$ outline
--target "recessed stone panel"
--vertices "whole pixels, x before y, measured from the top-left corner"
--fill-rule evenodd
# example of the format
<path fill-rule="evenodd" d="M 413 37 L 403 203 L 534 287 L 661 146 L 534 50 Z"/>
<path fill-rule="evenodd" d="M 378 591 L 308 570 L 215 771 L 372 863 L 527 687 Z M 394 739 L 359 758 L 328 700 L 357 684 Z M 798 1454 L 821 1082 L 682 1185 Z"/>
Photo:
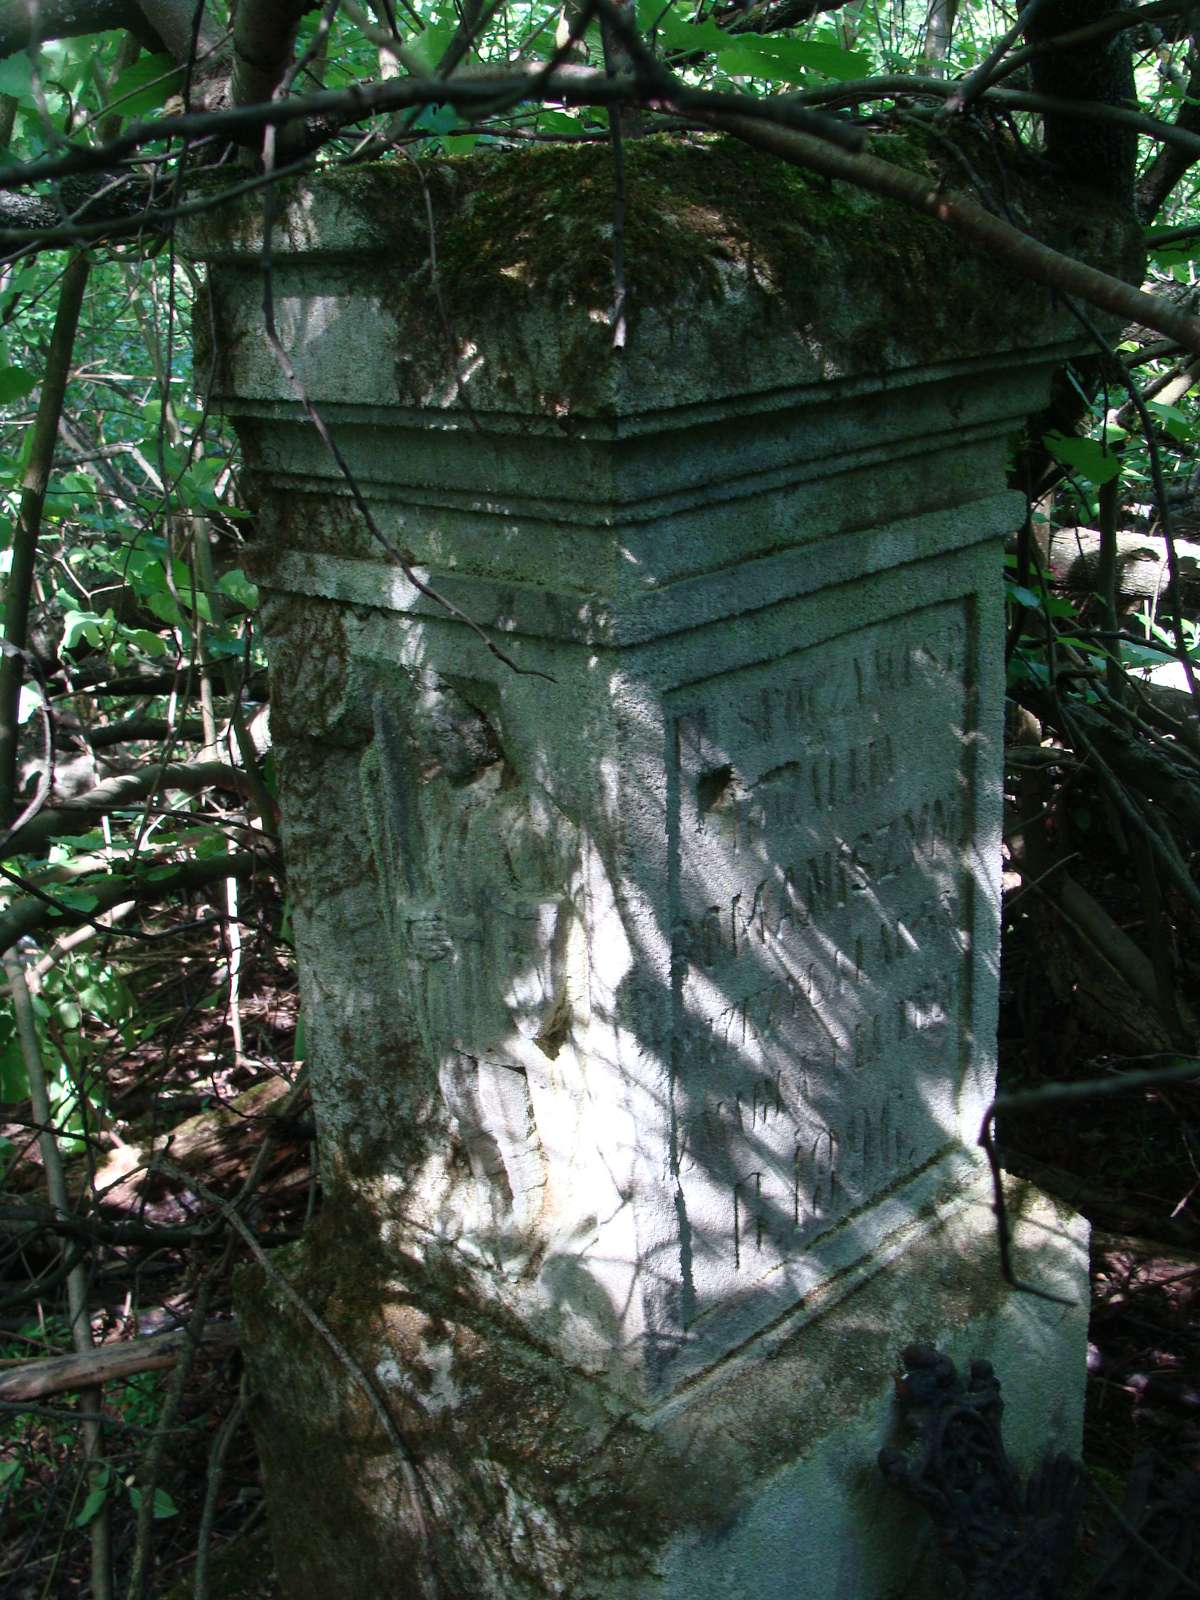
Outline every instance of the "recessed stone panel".
<path fill-rule="evenodd" d="M 976 824 L 970 606 L 956 601 L 879 623 L 755 668 L 717 676 L 671 695 L 671 1022 L 673 1160 L 678 1172 L 685 1322 L 718 1314 L 722 1299 L 787 1270 L 832 1227 L 939 1153 L 956 1135 L 954 1109 L 963 1052 L 970 1043 L 971 879 L 966 848 Z"/>

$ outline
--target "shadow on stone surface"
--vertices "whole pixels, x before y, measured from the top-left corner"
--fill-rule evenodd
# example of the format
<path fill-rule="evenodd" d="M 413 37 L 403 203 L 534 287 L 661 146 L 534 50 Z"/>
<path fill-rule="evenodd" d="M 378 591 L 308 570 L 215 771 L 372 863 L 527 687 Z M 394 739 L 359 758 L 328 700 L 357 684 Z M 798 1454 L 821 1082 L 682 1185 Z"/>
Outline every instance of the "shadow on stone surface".
<path fill-rule="evenodd" d="M 280 1559 L 289 1595 L 363 1596 L 406 1575 L 413 1595 L 785 1600 L 807 1572 L 840 1600 L 922 1593 L 916 1538 L 871 1465 L 890 1429 L 892 1353 L 905 1336 L 1039 1368 L 1023 1413 L 1027 1432 L 1076 1443 L 1082 1394 L 1086 1264 L 1080 1225 L 1028 1190 L 1014 1196 L 1018 1250 L 1039 1280 L 1081 1301 L 1069 1311 L 1013 1297 L 999 1280 L 987 1183 L 972 1143 L 995 1076 L 1002 674 L 998 542 L 1019 513 L 1003 485 L 1007 436 L 1038 404 L 1070 341 L 1049 302 L 1029 297 L 1018 343 L 999 349 L 965 311 L 1014 288 L 974 262 L 958 342 L 936 357 L 900 322 L 881 353 L 818 274 L 804 312 L 731 245 L 715 296 L 688 288 L 642 309 L 629 350 L 615 354 L 593 306 L 531 293 L 509 317 L 470 316 L 438 361 L 415 368 L 404 343 L 428 291 L 421 274 L 388 267 L 385 235 L 336 184 L 297 197 L 275 256 L 278 323 L 383 530 L 449 602 L 504 643 L 517 673 L 369 546 L 345 490 L 261 345 L 253 223 L 231 222 L 211 288 L 224 340 L 213 361 L 218 399 L 238 421 L 256 499 L 289 871 L 329 1204 L 311 1241 L 278 1264 L 364 1374 L 360 1380 L 267 1277 L 247 1275 L 242 1291 Z M 363 1382 L 397 1419 L 404 1460 L 381 1433 Z"/>

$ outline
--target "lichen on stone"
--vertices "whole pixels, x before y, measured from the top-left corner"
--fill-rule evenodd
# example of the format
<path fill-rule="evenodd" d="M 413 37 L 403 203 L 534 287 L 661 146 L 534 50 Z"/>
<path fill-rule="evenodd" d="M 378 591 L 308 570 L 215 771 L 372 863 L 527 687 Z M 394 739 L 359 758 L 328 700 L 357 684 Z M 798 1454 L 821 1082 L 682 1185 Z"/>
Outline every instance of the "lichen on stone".
<path fill-rule="evenodd" d="M 890 320 L 902 300 L 908 317 L 919 304 L 932 324 L 951 326 L 962 310 L 959 291 L 1002 276 L 1027 293 L 1043 294 L 977 254 L 928 216 L 842 183 L 834 183 L 726 138 L 681 140 L 662 137 L 630 142 L 624 156 L 626 198 L 621 252 L 632 311 L 723 294 L 723 267 L 740 266 L 767 292 L 779 295 L 801 321 L 812 314 L 822 272 L 841 271 L 855 290 L 869 282 L 876 292 L 865 321 Z M 421 167 L 384 163 L 323 174 L 317 181 L 350 210 L 385 249 L 396 277 L 432 280 L 428 214 L 434 217 L 437 295 L 448 317 L 517 311 L 535 297 L 606 310 L 613 304 L 617 170 L 607 145 L 549 146 L 429 161 Z M 947 140 L 934 141 L 918 130 L 874 138 L 871 153 L 961 192 L 976 164 L 1002 178 L 1008 212 L 1034 230 L 1119 268 L 1120 220 L 1097 211 L 1094 195 L 1084 203 L 1022 153 L 988 144 L 985 164 L 978 136 L 962 136 L 971 153 L 958 163 Z"/>

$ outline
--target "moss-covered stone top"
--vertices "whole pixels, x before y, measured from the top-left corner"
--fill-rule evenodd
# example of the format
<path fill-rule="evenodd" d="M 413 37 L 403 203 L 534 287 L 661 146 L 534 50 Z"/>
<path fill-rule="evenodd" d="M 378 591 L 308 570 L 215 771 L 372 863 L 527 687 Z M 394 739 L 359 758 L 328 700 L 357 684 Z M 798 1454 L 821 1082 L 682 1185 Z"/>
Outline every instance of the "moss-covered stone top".
<path fill-rule="evenodd" d="M 817 369 L 826 376 L 1058 343 L 1075 332 L 1049 293 L 974 251 L 935 219 L 894 202 L 815 176 L 728 139 L 650 139 L 627 143 L 621 248 L 630 332 L 636 344 L 649 314 L 675 324 L 698 312 L 713 360 L 722 361 L 721 335 L 733 346 L 766 311 L 772 334 L 835 353 Z M 425 345 L 419 390 L 432 394 L 450 327 L 460 351 L 484 328 L 514 327 L 532 313 L 540 328 L 525 341 L 544 345 L 547 326 L 574 327 L 575 367 L 600 356 L 615 296 L 614 254 L 617 183 L 612 151 L 604 144 L 542 146 L 459 158 L 346 167 L 284 184 L 273 246 L 278 269 L 317 261 L 331 282 L 350 262 L 366 263 L 380 300 L 399 315 L 408 350 Z M 919 132 L 875 139 L 873 152 L 962 190 L 967 168 L 997 174 L 1009 215 L 1048 242 L 1110 270 L 1135 272 L 1127 220 L 1098 206 L 1095 195 L 1073 196 L 1027 156 L 1010 154 L 1001 174 L 996 149 L 974 150 L 960 163 L 943 135 L 927 144 Z M 184 248 L 216 264 L 245 262 L 261 248 L 262 206 L 258 199 L 225 208 L 191 231 Z M 727 314 L 736 300 L 747 316 Z"/>
<path fill-rule="evenodd" d="M 428 208 L 433 212 L 443 294 L 464 303 L 482 293 L 499 301 L 519 299 L 530 290 L 603 305 L 612 301 L 616 177 L 612 153 L 605 144 L 549 145 L 413 163 L 409 161 L 340 168 L 283 184 L 281 212 L 287 237 L 276 242 L 283 251 L 379 251 L 400 271 L 426 269 L 429 258 Z M 927 275 L 951 265 L 954 256 L 971 254 L 932 218 L 761 154 L 729 138 L 685 142 L 653 138 L 627 143 L 623 265 L 630 289 L 657 303 L 689 289 L 717 289 L 719 263 L 739 261 L 789 296 L 810 279 L 815 242 L 869 255 L 880 266 Z M 1128 243 L 1121 215 L 1098 208 L 1095 194 L 1073 194 L 1026 156 L 1009 153 L 1003 180 L 1007 211 L 1041 238 L 1118 270 Z M 215 258 L 257 247 L 261 202 L 229 206 L 195 232 L 193 252 Z M 919 133 L 876 137 L 872 153 L 962 190 L 963 176 L 942 144 L 925 143 Z M 336 243 L 302 224 L 307 198 L 316 194 L 337 204 L 343 215 Z"/>

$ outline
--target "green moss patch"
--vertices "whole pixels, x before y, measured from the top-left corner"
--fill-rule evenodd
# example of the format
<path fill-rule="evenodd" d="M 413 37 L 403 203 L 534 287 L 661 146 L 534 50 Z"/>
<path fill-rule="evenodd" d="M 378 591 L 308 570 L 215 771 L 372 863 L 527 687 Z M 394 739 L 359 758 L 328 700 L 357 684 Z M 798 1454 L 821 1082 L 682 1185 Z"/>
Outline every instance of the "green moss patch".
<path fill-rule="evenodd" d="M 725 138 L 691 143 L 655 137 L 626 144 L 623 256 L 631 313 L 723 294 L 729 265 L 748 271 L 759 288 L 782 299 L 800 325 L 809 321 L 833 273 L 856 291 L 875 290 L 863 322 L 884 329 L 921 306 L 931 324 L 960 324 L 966 294 L 976 315 L 987 313 L 976 293 L 982 281 L 1003 278 L 1027 295 L 1041 293 L 973 252 L 934 219 L 847 185 L 832 183 Z M 428 210 L 435 220 L 438 296 L 451 320 L 479 313 L 505 314 L 546 299 L 606 311 L 613 303 L 617 172 L 608 146 L 552 146 L 432 162 L 418 172 L 411 164 L 342 169 L 319 180 L 359 215 L 401 274 L 430 279 Z M 1120 220 L 1097 210 L 1094 195 L 1083 204 L 1024 157 L 1011 156 L 1003 180 L 1007 209 L 1040 236 L 1119 270 L 1124 243 Z M 872 154 L 961 191 L 981 152 L 973 149 L 961 166 L 945 138 L 927 142 L 918 130 L 873 140 Z M 997 151 L 990 149 L 986 170 L 997 170 Z"/>

